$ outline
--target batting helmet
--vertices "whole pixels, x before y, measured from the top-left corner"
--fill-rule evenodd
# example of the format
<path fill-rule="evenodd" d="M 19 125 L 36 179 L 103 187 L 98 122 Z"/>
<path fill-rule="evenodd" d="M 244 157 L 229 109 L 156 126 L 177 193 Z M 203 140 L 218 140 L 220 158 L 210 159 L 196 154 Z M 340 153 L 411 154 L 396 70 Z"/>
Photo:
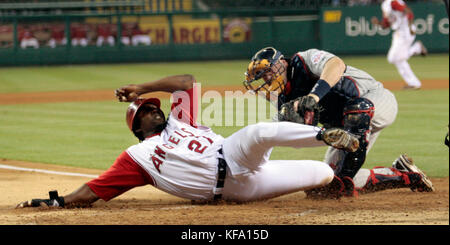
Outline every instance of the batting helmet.
<path fill-rule="evenodd" d="M 283 54 L 274 48 L 272 47 L 266 47 L 257 52 L 252 58 L 248 66 L 245 76 L 244 86 L 245 86 L 247 90 L 252 90 L 256 92 L 262 89 L 266 90 L 266 92 L 274 91 L 280 93 L 284 92 L 285 86 L 284 81 L 281 75 L 285 71 L 285 67 L 281 65 L 279 66 L 275 66 L 279 61 L 280 59 L 284 58 Z M 264 80 L 263 78 L 265 74 L 271 72 L 270 80 Z"/>
<path fill-rule="evenodd" d="M 138 98 L 138 99 L 131 103 L 128 107 L 126 114 L 126 121 L 128 126 L 130 130 L 134 133 L 133 125 L 135 116 L 137 113 L 140 107 L 145 104 L 153 104 L 159 108 L 160 108 L 161 103 L 159 99 L 157 98 L 146 98 L 148 99 L 142 98 Z"/>

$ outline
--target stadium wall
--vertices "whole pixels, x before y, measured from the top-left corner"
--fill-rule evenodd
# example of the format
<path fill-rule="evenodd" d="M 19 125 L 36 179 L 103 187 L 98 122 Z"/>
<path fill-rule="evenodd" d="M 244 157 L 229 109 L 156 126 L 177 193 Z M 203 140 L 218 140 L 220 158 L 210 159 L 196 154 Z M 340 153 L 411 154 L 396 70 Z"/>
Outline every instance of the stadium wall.
<path fill-rule="evenodd" d="M 387 53 L 391 43 L 391 37 L 392 33 L 389 29 L 385 30 L 375 27 L 370 23 L 373 15 L 380 19 L 382 15 L 380 6 L 375 5 L 373 6 L 360 6 L 341 8 L 321 8 L 320 31 L 321 37 L 320 39 L 322 48 L 336 53 L 355 54 L 370 54 Z M 421 40 L 430 52 L 449 52 L 449 21 L 444 4 L 428 3 L 416 3 L 409 5 L 413 11 L 415 18 L 414 22 L 417 28 L 416 35 L 416 40 Z"/>
<path fill-rule="evenodd" d="M 115 16 L 60 16 L 55 18 L 63 20 L 68 28 L 72 21 L 91 23 L 109 22 L 117 25 L 120 31 L 120 22 L 135 17 L 143 28 L 147 28 L 153 41 L 151 46 L 128 46 L 117 43 L 112 47 L 106 46 L 98 47 L 94 44 L 83 47 L 74 47 L 68 44 L 54 48 L 43 46 L 37 49 L 30 48 L 22 49 L 18 46 L 17 32 L 12 35 L 16 41 L 12 48 L 0 48 L 0 66 L 35 65 L 143 62 L 162 62 L 199 60 L 248 59 L 258 50 L 267 46 L 274 46 L 288 56 L 300 50 L 311 48 L 322 48 L 338 54 L 371 54 L 386 53 L 390 44 L 390 35 L 379 31 L 374 31 L 369 23 L 371 16 L 381 17 L 380 6 L 365 6 L 363 7 L 324 8 L 318 13 L 298 13 L 294 10 L 283 14 L 272 12 L 261 14 L 245 13 L 220 15 L 213 18 L 214 13 L 180 17 L 155 15 L 149 16 L 143 14 L 137 16 L 129 15 Z M 419 25 L 418 39 L 423 41 L 431 52 L 448 52 L 448 20 L 443 4 L 427 3 L 412 5 Z M 10 17 L 7 21 L 16 27 L 25 20 L 19 18 L 15 19 Z M 27 23 L 43 21 L 39 18 L 26 18 Z M 5 22 L 0 15 L 0 24 Z"/>

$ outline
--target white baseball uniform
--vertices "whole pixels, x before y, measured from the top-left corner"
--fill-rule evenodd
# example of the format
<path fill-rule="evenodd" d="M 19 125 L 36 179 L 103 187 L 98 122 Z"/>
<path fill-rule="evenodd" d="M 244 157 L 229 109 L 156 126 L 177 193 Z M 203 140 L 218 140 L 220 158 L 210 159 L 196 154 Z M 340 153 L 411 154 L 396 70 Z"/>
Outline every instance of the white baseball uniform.
<path fill-rule="evenodd" d="M 196 113 L 192 109 L 194 98 L 192 90 L 187 92 L 190 100 L 182 99 L 181 103 L 172 105 L 172 111 L 167 120 L 167 125 L 161 133 L 150 136 L 140 143 L 132 146 L 122 153 L 111 168 L 100 176 L 86 184 L 101 198 L 106 201 L 136 186 L 150 184 L 161 190 L 176 196 L 192 200 L 211 200 L 217 195 L 222 195 L 222 199 L 236 201 L 248 201 L 271 198 L 281 195 L 324 185 L 330 183 L 334 175 L 332 168 L 323 162 L 308 160 L 269 160 L 271 152 L 274 146 L 285 146 L 299 148 L 304 147 L 325 146 L 325 142 L 315 139 L 320 128 L 288 122 L 259 123 L 245 127 L 226 138 L 214 133 L 209 127 L 194 125 Z M 223 188 L 218 185 L 218 167 L 219 159 L 225 159 L 227 166 L 226 176 Z M 172 100 L 180 102 L 178 98 Z"/>
<path fill-rule="evenodd" d="M 416 35 L 411 33 L 408 17 L 404 12 L 404 8 L 406 7 L 406 3 L 402 0 L 384 0 L 381 6 L 383 17 L 389 24 L 393 32 L 392 37 L 392 42 L 387 56 L 388 62 L 395 65 L 399 73 L 407 84 L 414 87 L 421 87 L 421 83 L 412 70 L 408 62 L 407 61 L 411 56 L 421 54 L 423 47 L 419 42 L 414 42 Z M 415 28 L 413 25 L 412 27 L 415 32 Z"/>

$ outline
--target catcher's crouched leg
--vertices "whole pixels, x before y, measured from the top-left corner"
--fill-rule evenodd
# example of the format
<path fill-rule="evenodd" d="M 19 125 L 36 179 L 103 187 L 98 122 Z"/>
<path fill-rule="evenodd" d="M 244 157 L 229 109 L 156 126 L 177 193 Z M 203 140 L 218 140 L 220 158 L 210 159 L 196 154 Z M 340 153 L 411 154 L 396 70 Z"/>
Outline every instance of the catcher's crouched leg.
<path fill-rule="evenodd" d="M 336 161 L 335 165 L 338 166 L 335 171 L 336 178 L 342 181 L 343 190 L 338 193 L 331 193 L 331 198 L 337 196 L 337 198 L 342 196 L 357 197 L 358 193 L 353 182 L 353 178 L 361 168 L 365 161 L 368 142 L 367 140 L 370 133 L 370 124 L 374 109 L 373 103 L 364 98 L 357 98 L 348 102 L 344 108 L 344 119 L 343 117 L 344 130 L 348 132 L 352 135 L 358 137 L 355 147 L 350 151 L 338 153 L 341 155 L 340 159 Z M 325 196 L 330 196 L 330 194 L 325 193 Z"/>
<path fill-rule="evenodd" d="M 430 179 L 414 164 L 412 159 L 405 154 L 403 154 L 394 161 L 392 167 L 389 168 L 385 167 L 376 167 L 373 169 L 361 169 L 354 178 L 358 190 L 362 194 L 390 189 L 403 188 L 409 188 L 413 191 L 424 192 L 433 192 L 434 188 Z"/>

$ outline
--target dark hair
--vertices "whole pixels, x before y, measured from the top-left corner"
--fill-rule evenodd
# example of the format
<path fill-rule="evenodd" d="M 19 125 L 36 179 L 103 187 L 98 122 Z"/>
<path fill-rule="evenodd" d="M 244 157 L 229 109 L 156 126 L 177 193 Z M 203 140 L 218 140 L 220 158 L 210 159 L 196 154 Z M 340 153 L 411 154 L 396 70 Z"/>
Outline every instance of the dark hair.
<path fill-rule="evenodd" d="M 133 129 L 132 131 L 136 138 L 137 137 L 140 140 L 138 141 L 143 141 L 145 139 L 143 135 L 143 131 L 140 128 L 140 118 L 135 118 L 135 120 L 133 122 L 132 129 Z"/>

